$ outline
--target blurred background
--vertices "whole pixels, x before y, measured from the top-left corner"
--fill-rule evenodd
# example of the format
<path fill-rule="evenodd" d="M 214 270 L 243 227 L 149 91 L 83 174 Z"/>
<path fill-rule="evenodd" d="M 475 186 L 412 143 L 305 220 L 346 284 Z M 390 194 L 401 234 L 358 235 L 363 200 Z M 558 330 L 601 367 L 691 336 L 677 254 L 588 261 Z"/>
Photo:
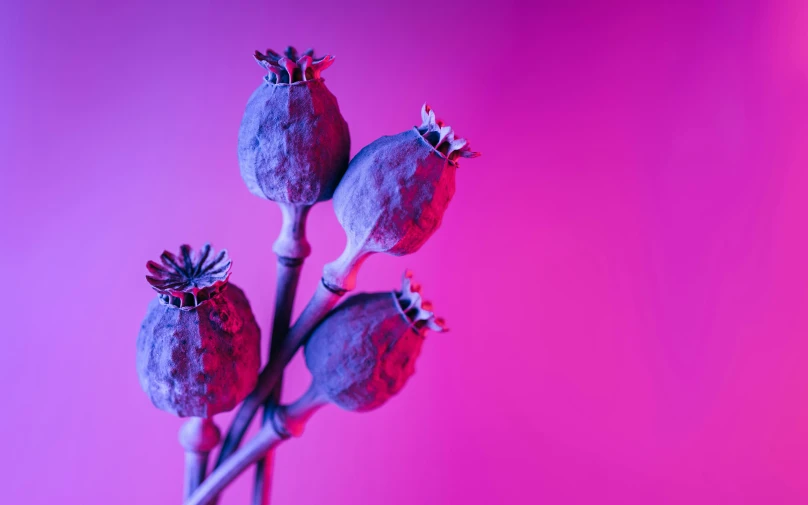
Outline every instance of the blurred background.
<path fill-rule="evenodd" d="M 378 412 L 354 415 L 329 406 L 312 419 L 304 436 L 278 451 L 273 505 L 355 504 L 424 505 L 514 503 L 591 504 L 808 503 L 808 144 L 808 8 L 804 2 L 550 2 L 490 1 L 442 2 L 98 1 L 14 0 L 0 3 L 0 249 L 4 267 L 0 309 L 0 430 L 2 502 L 13 504 L 175 504 L 181 501 L 183 457 L 176 437 L 181 421 L 152 407 L 137 383 L 135 336 L 153 293 L 145 281 L 145 262 L 184 243 L 228 248 L 235 263 L 232 281 L 246 290 L 264 332 L 270 328 L 276 264 L 270 248 L 281 224 L 278 207 L 249 194 L 239 175 L 235 141 L 245 101 L 263 78 L 252 51 L 294 45 L 336 55 L 336 62 L 324 75 L 351 128 L 353 153 L 374 139 L 418 125 L 425 100 L 484 156 L 460 164 L 455 197 L 436 236 L 413 257 L 372 257 L 359 275 L 359 290 L 392 290 L 408 266 L 453 331 L 429 335 L 415 375 L 403 392 Z M 308 229 L 314 252 L 305 265 L 296 307 L 298 312 L 316 287 L 323 265 L 340 254 L 345 239 L 328 202 L 314 207 Z M 285 399 L 303 392 L 310 378 L 299 356 L 288 370 Z M 224 495 L 223 505 L 249 504 L 252 472 L 248 472 Z M 216 418 L 226 428 L 230 414 Z"/>

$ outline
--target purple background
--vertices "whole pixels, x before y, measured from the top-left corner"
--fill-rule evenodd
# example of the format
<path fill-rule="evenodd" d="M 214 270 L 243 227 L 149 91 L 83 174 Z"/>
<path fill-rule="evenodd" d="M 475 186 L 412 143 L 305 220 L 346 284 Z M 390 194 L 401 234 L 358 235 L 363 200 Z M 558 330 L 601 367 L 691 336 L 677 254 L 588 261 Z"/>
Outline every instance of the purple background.
<path fill-rule="evenodd" d="M 358 277 L 360 290 L 391 290 L 409 265 L 453 332 L 429 335 L 415 375 L 401 395 L 380 410 L 360 416 L 329 407 L 314 417 L 304 436 L 279 450 L 274 504 L 475 504 L 509 503 L 629 504 L 808 503 L 808 100 L 808 9 L 804 2 L 693 2 L 552 3 L 488 2 L 124 2 L 44 0 L 0 3 L 0 236 L 3 271 L 1 334 L 0 501 L 11 504 L 179 504 L 183 458 L 175 437 L 181 421 L 151 407 L 138 385 L 134 367 L 135 335 L 152 293 L 144 279 L 146 261 L 184 242 L 228 247 L 234 260 L 233 281 L 245 289 L 265 331 L 271 316 L 275 273 L 271 248 L 281 217 L 276 206 L 249 195 L 238 174 L 235 137 L 245 102 L 263 75 L 251 57 L 253 50 L 295 44 L 338 56 L 325 76 L 351 128 L 354 152 L 374 139 L 415 125 L 425 100 L 484 156 L 461 164 L 456 196 L 440 230 L 418 254 L 407 258 L 372 257 Z M 309 237 L 315 251 L 304 269 L 297 309 L 310 297 L 324 264 L 339 255 L 345 240 L 328 203 L 312 212 Z M 306 388 L 308 375 L 298 357 L 290 369 L 286 399 Z M 224 505 L 248 504 L 251 473 L 226 493 Z"/>

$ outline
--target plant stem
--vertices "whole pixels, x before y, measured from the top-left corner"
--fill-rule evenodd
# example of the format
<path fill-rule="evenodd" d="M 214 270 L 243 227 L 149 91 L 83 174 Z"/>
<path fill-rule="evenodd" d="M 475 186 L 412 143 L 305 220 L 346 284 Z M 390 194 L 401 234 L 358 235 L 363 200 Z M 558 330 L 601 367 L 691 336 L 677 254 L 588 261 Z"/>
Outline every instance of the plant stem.
<path fill-rule="evenodd" d="M 179 430 L 179 440 L 185 451 L 184 500 L 189 497 L 205 478 L 209 453 L 218 443 L 220 439 L 220 431 L 210 418 L 191 417 Z"/>
<path fill-rule="evenodd" d="M 310 333 L 337 303 L 346 292 L 353 289 L 357 273 L 363 261 L 370 253 L 360 251 L 355 253 L 349 244 L 346 248 L 349 251 L 341 256 L 342 260 L 325 266 L 324 276 L 311 299 L 280 345 L 277 355 L 273 353 L 272 358 L 259 375 L 257 385 L 242 403 L 233 419 L 224 441 L 216 463 L 216 468 L 223 466 L 231 455 L 236 451 L 256 412 L 272 393 L 281 378 L 283 371 Z M 286 213 L 292 214 L 295 209 L 281 206 L 284 213 L 284 228 L 289 229 L 305 240 L 304 227 L 286 226 Z M 283 256 L 284 244 L 295 243 L 283 240 L 284 234 L 282 229 L 282 236 L 275 244 L 273 248 L 278 255 Z M 307 254 L 310 249 L 305 249 Z"/>
<path fill-rule="evenodd" d="M 269 347 L 269 354 L 265 370 L 281 357 L 285 339 L 289 326 L 301 269 L 305 258 L 310 254 L 311 248 L 306 238 L 306 220 L 311 207 L 307 205 L 299 205 L 279 203 L 282 214 L 282 225 L 278 237 L 273 245 L 273 250 L 278 257 L 275 307 Z M 260 460 L 256 470 L 253 499 L 254 505 L 267 505 L 271 490 L 272 454 L 268 453 Z M 274 407 L 280 401 L 283 366 L 276 379 L 277 384 L 271 389 L 268 397 L 259 400 L 264 406 L 263 425 L 270 419 Z M 230 449 L 226 449 L 234 429 L 247 429 L 255 412 L 253 409 L 242 424 L 237 424 L 235 419 L 228 433 L 217 461 L 217 468 L 229 453 L 236 449 L 244 431 L 237 434 L 235 445 Z"/>
<path fill-rule="evenodd" d="M 308 335 L 320 321 L 336 304 L 343 294 L 333 292 L 321 282 L 312 298 L 286 337 L 276 358 L 266 365 L 260 374 L 256 387 L 242 403 L 233 419 L 231 426 L 225 438 L 216 464 L 217 468 L 223 465 L 227 458 L 236 451 L 254 415 L 275 387 L 284 369 Z"/>
<path fill-rule="evenodd" d="M 246 469 L 251 465 L 265 456 L 267 452 L 275 448 L 278 444 L 292 436 L 297 437 L 301 435 L 306 422 L 315 412 L 327 402 L 326 398 L 312 385 L 304 395 L 290 406 L 276 409 L 271 422 L 262 427 L 260 431 L 242 448 L 236 452 L 213 471 L 210 475 L 185 502 L 185 505 L 209 505 L 213 503 L 219 493 Z"/>
<path fill-rule="evenodd" d="M 304 258 L 288 258 L 278 255 L 277 272 L 277 282 L 275 307 L 269 351 L 268 363 L 277 358 L 289 328 L 294 301 Z M 268 505 L 270 501 L 270 490 L 272 481 L 273 459 L 274 451 L 268 451 L 266 457 L 257 461 L 253 494 L 253 505 Z M 282 388 L 282 374 L 277 384 L 264 403 L 264 409 L 262 425 L 266 425 L 271 419 L 274 407 L 280 403 Z"/>
<path fill-rule="evenodd" d="M 270 339 L 267 364 L 277 357 L 289 328 L 298 283 L 304 260 L 310 254 L 311 248 L 306 238 L 306 220 L 311 207 L 307 205 L 297 205 L 286 203 L 278 203 L 282 213 L 282 225 L 278 237 L 273 245 L 273 250 L 277 256 L 277 273 L 275 307 Z M 259 460 L 256 470 L 253 499 L 254 505 L 267 505 L 269 501 L 272 473 L 272 453 L 268 452 L 265 458 Z M 273 410 L 280 400 L 282 389 L 282 373 L 275 387 L 264 403 L 263 426 L 269 421 Z"/>

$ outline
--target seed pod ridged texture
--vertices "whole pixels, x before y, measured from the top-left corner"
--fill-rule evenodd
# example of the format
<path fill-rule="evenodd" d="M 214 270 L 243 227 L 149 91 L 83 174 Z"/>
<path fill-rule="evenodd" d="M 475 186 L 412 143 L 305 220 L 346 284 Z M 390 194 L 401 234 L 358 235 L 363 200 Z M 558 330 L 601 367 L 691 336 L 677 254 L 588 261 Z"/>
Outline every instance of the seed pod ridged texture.
<path fill-rule="evenodd" d="M 427 329 L 445 331 L 442 319 L 434 317 L 429 302 L 423 302 L 416 286 L 412 283 L 411 274 L 406 273 L 401 292 L 373 293 L 361 293 L 350 297 L 330 313 L 312 332 L 304 351 L 307 366 L 313 377 L 314 384 L 334 403 L 344 409 L 354 411 L 367 411 L 379 407 L 401 390 L 414 372 L 415 361 L 420 353 Z"/>
<path fill-rule="evenodd" d="M 330 199 L 348 165 L 350 154 L 350 138 L 348 126 L 340 113 L 336 98 L 326 87 L 323 78 L 287 83 L 272 83 L 265 80 L 249 99 L 241 124 L 238 140 L 238 153 L 241 175 L 250 191 L 260 197 L 282 203 L 308 205 Z"/>
<path fill-rule="evenodd" d="M 443 215 L 455 191 L 456 164 L 451 163 L 428 143 L 415 128 L 397 135 L 381 137 L 364 148 L 355 156 L 334 195 L 334 206 L 336 214 L 354 248 L 372 252 L 384 252 L 395 255 L 409 254 L 418 250 L 441 224 Z"/>
<path fill-rule="evenodd" d="M 394 306 L 395 301 L 390 293 L 362 293 L 349 298 L 315 330 L 305 348 L 306 362 L 315 382 L 328 396 L 332 402 L 344 409 L 354 411 L 368 411 L 380 406 L 399 391 L 414 372 L 414 362 L 419 354 L 424 338 Z"/>
<path fill-rule="evenodd" d="M 156 407 L 183 417 L 207 417 L 230 410 L 243 400 L 256 384 L 260 361 L 260 332 L 243 291 L 232 284 L 227 284 L 221 293 L 191 310 L 182 310 L 163 303 L 157 297 L 150 303 L 137 340 L 137 368 L 141 386 Z"/>
<path fill-rule="evenodd" d="M 260 362 L 260 331 L 243 290 L 229 283 L 231 261 L 226 250 L 216 252 L 208 243 L 196 252 L 187 245 L 181 246 L 179 256 L 165 250 L 159 262 L 149 261 L 147 281 L 159 295 L 150 304 L 138 334 L 136 364 L 141 386 L 156 407 L 182 417 L 208 417 L 231 409 L 245 398 L 256 384 Z"/>

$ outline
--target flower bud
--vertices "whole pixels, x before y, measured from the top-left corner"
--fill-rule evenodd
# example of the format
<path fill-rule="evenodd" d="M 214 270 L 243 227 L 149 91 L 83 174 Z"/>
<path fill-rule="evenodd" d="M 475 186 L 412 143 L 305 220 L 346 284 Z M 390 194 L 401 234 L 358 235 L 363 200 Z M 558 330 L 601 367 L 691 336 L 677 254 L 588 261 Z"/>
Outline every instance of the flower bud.
<path fill-rule="evenodd" d="M 334 403 L 344 409 L 354 411 L 367 411 L 379 407 L 399 391 L 414 372 L 414 363 L 419 354 L 427 329 L 445 331 L 443 321 L 435 318 L 428 302 L 422 301 L 418 286 L 414 285 L 411 274 L 405 273 L 401 292 L 387 293 L 360 293 L 347 299 L 330 313 L 313 331 L 305 347 L 306 364 L 313 377 L 314 385 Z"/>
<path fill-rule="evenodd" d="M 353 286 L 356 267 L 370 253 L 381 252 L 397 255 L 409 254 L 418 250 L 440 225 L 445 211 L 455 191 L 455 173 L 459 157 L 477 157 L 478 153 L 471 151 L 465 139 L 456 138 L 452 129 L 436 118 L 429 106 L 424 104 L 422 111 L 423 125 L 393 136 L 384 136 L 365 147 L 352 159 L 346 173 L 334 194 L 334 206 L 337 217 L 347 235 L 347 245 L 344 253 L 337 261 L 326 266 L 324 279 L 330 286 L 350 290 Z"/>
<path fill-rule="evenodd" d="M 299 57 L 295 49 L 290 47 L 282 56 L 268 49 L 266 55 L 256 51 L 255 57 L 259 64 L 269 71 L 263 82 L 249 99 L 241 124 L 238 141 L 238 152 L 241 174 L 249 190 L 255 195 L 281 203 L 311 205 L 318 201 L 330 199 L 348 164 L 350 153 L 350 139 L 348 126 L 340 113 L 336 98 L 326 87 L 320 73 L 334 62 L 333 56 L 315 59 L 311 49 Z"/>
<path fill-rule="evenodd" d="M 141 326 L 137 341 L 137 369 L 141 386 L 156 407 L 183 417 L 208 417 L 231 409 L 244 399 L 256 384 L 260 362 L 260 332 L 247 299 L 242 290 L 228 282 L 231 262 L 225 249 L 216 254 L 207 244 L 197 253 L 184 244 L 178 257 L 166 251 L 161 256 L 161 264 L 150 261 L 146 265 L 150 273 L 147 280 L 158 293 L 158 297 L 151 302 Z"/>

